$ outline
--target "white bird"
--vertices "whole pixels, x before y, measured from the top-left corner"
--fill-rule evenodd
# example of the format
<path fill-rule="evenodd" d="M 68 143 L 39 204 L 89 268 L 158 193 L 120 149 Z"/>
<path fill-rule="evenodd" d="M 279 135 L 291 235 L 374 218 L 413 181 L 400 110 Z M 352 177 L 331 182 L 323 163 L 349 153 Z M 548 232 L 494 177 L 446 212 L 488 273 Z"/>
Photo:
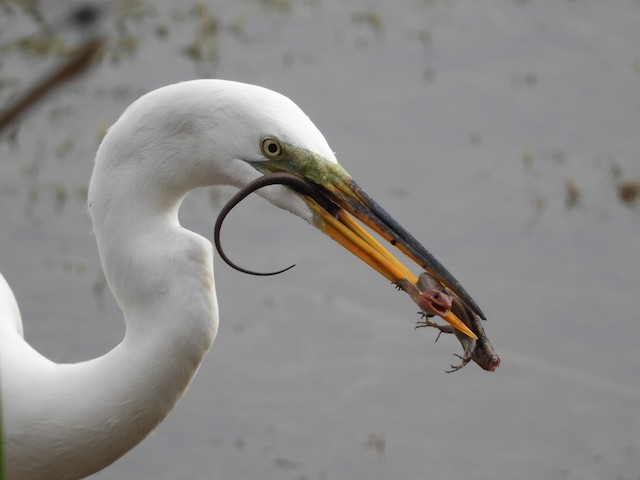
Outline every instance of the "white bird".
<path fill-rule="evenodd" d="M 197 80 L 168 86 L 144 95 L 130 106 L 108 132 L 98 150 L 88 192 L 89 210 L 105 276 L 125 317 L 126 332 L 122 341 L 111 351 L 95 359 L 73 364 L 57 364 L 42 356 L 24 340 L 19 308 L 7 281 L 0 275 L 0 364 L 3 446 L 7 479 L 79 479 L 105 468 L 145 438 L 167 415 L 186 390 L 214 340 L 218 326 L 218 309 L 213 272 L 213 249 L 210 241 L 180 226 L 177 212 L 185 195 L 194 188 L 222 184 L 243 187 L 259 177 L 274 172 L 293 172 L 327 201 L 315 201 L 310 194 L 282 186 L 269 186 L 260 192 L 268 201 L 297 215 L 328 234 L 394 283 L 404 277 L 415 284 L 416 277 L 352 219 L 349 211 L 424 268 L 482 317 L 481 311 L 460 285 L 425 249 L 365 194 L 340 165 L 325 139 L 308 117 L 288 98 L 264 88 L 222 80 Z"/>

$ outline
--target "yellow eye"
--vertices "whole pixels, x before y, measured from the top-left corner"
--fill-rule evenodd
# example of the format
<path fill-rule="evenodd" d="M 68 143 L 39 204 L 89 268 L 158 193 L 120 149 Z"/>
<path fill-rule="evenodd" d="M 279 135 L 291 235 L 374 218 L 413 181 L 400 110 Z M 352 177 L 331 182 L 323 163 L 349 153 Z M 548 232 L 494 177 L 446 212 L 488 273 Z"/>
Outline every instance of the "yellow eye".
<path fill-rule="evenodd" d="M 269 158 L 275 158 L 281 155 L 283 150 L 281 145 L 279 141 L 275 138 L 267 137 L 262 140 L 261 148 L 264 155 Z"/>

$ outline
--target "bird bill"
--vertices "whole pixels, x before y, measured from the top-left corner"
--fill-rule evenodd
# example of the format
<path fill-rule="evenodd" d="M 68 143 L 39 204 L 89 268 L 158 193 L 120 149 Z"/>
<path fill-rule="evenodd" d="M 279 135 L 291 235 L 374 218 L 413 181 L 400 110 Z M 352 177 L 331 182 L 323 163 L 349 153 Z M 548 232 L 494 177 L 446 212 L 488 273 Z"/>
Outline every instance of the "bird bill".
<path fill-rule="evenodd" d="M 282 143 L 278 158 L 253 164 L 264 176 L 290 174 L 297 176 L 299 180 L 287 181 L 288 186 L 295 190 L 315 214 L 313 224 L 319 229 L 370 266 L 394 284 L 404 279 L 414 286 L 419 279 L 414 275 L 355 220 L 359 221 L 418 265 L 473 312 L 479 316 L 485 318 L 480 308 L 462 286 L 440 262 L 376 202 L 364 192 L 348 173 L 337 163 L 331 162 L 308 150 Z M 472 339 L 476 335 L 449 309 L 433 312 Z M 244 189 L 252 189 L 251 184 Z"/>
<path fill-rule="evenodd" d="M 475 339 L 463 334 L 448 325 L 440 325 L 429 319 L 428 309 L 421 308 L 425 314 L 422 320 L 416 324 L 416 328 L 431 327 L 438 329 L 439 333 L 437 340 L 442 333 L 454 334 L 463 347 L 463 354 L 458 356 L 461 360 L 460 365 L 451 365 L 451 369 L 446 372 L 453 372 L 459 370 L 472 360 L 485 370 L 494 371 L 500 364 L 501 360 L 495 351 L 486 334 L 479 318 L 457 298 L 452 296 L 431 276 L 426 272 L 422 272 L 415 286 L 402 281 L 405 291 L 420 305 L 426 302 L 428 307 L 432 307 L 434 302 L 441 308 L 447 307 L 473 331 Z"/>

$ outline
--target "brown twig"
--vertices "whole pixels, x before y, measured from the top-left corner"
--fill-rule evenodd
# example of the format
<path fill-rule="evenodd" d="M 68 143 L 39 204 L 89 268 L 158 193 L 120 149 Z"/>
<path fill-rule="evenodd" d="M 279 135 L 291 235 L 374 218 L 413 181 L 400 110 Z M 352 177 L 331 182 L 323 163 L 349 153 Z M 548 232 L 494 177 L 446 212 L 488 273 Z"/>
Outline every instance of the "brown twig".
<path fill-rule="evenodd" d="M 49 75 L 33 87 L 10 106 L 0 114 L 0 134 L 20 117 L 20 116 L 54 90 L 65 83 L 85 73 L 92 65 L 94 60 L 103 48 L 105 42 L 103 38 L 98 36 L 89 40 L 67 61 L 57 68 Z"/>

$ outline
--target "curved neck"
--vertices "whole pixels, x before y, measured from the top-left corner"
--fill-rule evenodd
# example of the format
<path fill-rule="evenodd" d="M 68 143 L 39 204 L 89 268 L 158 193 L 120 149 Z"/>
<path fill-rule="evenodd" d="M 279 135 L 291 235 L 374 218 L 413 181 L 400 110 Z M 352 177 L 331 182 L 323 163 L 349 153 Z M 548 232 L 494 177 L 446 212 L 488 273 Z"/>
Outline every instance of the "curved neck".
<path fill-rule="evenodd" d="M 141 204 L 121 210 L 99 202 L 91 206 L 95 232 L 106 277 L 124 314 L 127 326 L 124 340 L 107 354 L 92 360 L 75 364 L 56 364 L 39 355 L 25 342 L 20 343 L 23 371 L 3 380 L 3 390 L 23 401 L 5 398 L 4 408 L 8 478 L 82 478 L 107 466 L 136 445 L 165 418 L 187 388 L 215 338 L 218 322 L 214 280 L 212 246 L 206 239 L 180 227 L 177 220 L 178 204 L 147 212 L 141 217 L 138 208 L 150 208 Z M 39 431 L 37 441 L 32 437 L 35 430 Z"/>

